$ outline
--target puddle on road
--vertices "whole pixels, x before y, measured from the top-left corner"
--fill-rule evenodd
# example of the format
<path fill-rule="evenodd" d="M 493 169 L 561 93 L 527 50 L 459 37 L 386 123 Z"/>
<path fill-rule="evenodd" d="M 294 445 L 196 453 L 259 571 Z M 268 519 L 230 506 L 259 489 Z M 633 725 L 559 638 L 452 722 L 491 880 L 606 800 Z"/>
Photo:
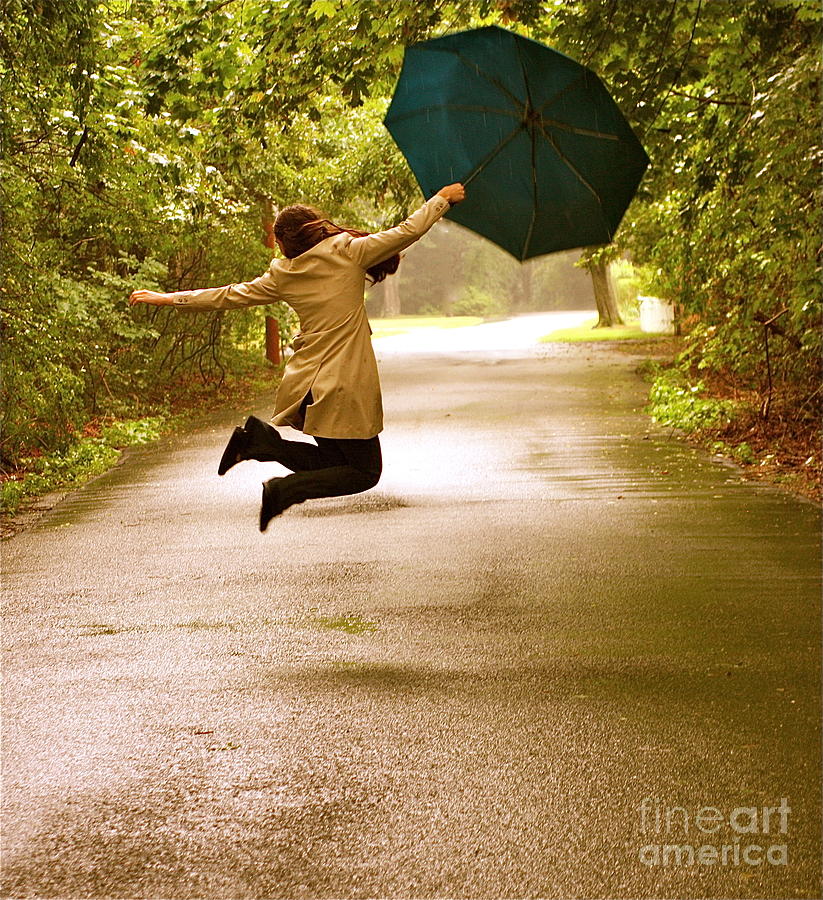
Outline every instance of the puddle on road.
<path fill-rule="evenodd" d="M 334 616 L 316 615 L 309 617 L 306 621 L 311 625 L 319 629 L 343 631 L 348 634 L 360 635 L 375 632 L 379 627 L 378 623 L 363 618 L 355 614 L 344 614 Z"/>
<path fill-rule="evenodd" d="M 80 631 L 82 637 L 92 637 L 108 635 L 113 635 L 131 632 L 137 632 L 146 630 L 146 626 L 130 626 L 110 624 L 89 624 L 76 626 Z"/>
<path fill-rule="evenodd" d="M 227 631 L 236 632 L 249 627 L 249 623 L 221 621 L 208 621 L 194 620 L 185 622 L 171 623 L 143 623 L 130 625 L 109 623 L 91 623 L 72 626 L 79 631 L 81 637 L 92 637 L 133 633 L 146 634 L 179 631 Z M 253 623 L 254 625 L 279 626 L 287 623 L 270 620 L 260 623 Z"/>
<path fill-rule="evenodd" d="M 567 433 L 546 432 L 531 441 L 532 446 L 519 469 L 530 472 L 551 485 L 558 496 L 591 498 L 606 497 L 612 500 L 643 496 L 651 498 L 718 497 L 743 488 L 750 491 L 771 489 L 744 480 L 737 467 L 731 463 L 679 442 L 662 434 Z"/>
<path fill-rule="evenodd" d="M 378 630 L 380 624 L 354 613 L 342 613 L 334 615 L 322 615 L 312 611 L 311 613 L 285 616 L 279 619 L 268 619 L 260 621 L 213 621 L 197 620 L 169 623 L 141 623 L 137 624 L 93 623 L 79 624 L 71 627 L 82 637 L 94 637 L 130 634 L 169 633 L 176 631 L 203 632 L 237 632 L 254 630 L 260 628 L 277 628 L 337 631 L 352 635 L 370 634 Z"/>

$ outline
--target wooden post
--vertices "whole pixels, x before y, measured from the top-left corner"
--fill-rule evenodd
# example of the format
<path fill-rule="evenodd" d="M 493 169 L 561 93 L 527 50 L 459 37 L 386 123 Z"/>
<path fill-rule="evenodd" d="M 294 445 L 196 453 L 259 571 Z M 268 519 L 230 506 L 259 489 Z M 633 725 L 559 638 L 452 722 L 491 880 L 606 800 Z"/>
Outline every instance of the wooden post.
<path fill-rule="evenodd" d="M 263 242 L 266 247 L 273 250 L 276 246 L 274 231 L 274 220 L 275 222 L 273 203 L 270 197 L 264 197 L 262 203 L 261 216 L 263 231 Z"/>
<path fill-rule="evenodd" d="M 280 348 L 280 338 L 279 325 L 276 319 L 271 316 L 266 316 L 265 320 L 266 330 L 266 357 L 273 365 L 279 365 L 281 361 Z"/>

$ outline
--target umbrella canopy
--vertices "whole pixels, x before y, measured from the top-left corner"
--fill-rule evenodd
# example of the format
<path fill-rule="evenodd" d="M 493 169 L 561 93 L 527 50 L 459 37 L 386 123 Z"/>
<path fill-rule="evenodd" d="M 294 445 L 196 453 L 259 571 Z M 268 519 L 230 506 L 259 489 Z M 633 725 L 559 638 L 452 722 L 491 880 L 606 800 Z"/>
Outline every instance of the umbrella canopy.
<path fill-rule="evenodd" d="M 599 78 L 586 67 L 540 43 L 492 25 L 407 46 L 401 75 L 384 121 L 427 197 L 444 185 L 458 181 L 470 186 L 466 199 L 446 216 L 491 240 L 520 260 L 560 250 L 610 242 L 649 163 L 646 153 Z"/>

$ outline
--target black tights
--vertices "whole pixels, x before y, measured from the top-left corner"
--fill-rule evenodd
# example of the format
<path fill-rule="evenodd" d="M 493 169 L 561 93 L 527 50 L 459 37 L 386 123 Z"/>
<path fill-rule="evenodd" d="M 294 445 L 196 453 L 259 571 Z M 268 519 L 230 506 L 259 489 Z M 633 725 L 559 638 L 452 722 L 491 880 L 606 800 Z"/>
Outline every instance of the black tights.
<path fill-rule="evenodd" d="M 259 419 L 252 417 L 247 423 L 245 429 L 250 436 L 244 457 L 261 461 L 275 461 L 291 470 L 294 474 L 278 479 L 278 488 L 284 507 L 310 499 L 347 495 L 362 492 L 376 485 L 382 472 L 382 460 L 379 436 L 366 439 L 338 439 L 314 437 L 316 444 L 299 441 L 290 441 L 282 438 L 275 428 Z"/>

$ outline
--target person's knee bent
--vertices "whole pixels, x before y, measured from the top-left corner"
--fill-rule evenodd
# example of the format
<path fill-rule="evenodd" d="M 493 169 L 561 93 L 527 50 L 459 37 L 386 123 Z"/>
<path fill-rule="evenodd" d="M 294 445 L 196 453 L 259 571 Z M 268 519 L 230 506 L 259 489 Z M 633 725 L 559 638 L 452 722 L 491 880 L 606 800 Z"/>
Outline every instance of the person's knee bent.
<path fill-rule="evenodd" d="M 352 466 L 348 467 L 345 482 L 347 493 L 359 493 L 368 490 L 377 484 L 381 476 L 381 468 L 373 465 L 368 467 L 356 466 Z"/>
<path fill-rule="evenodd" d="M 375 486 L 379 481 L 382 473 L 380 469 L 360 470 L 360 479 L 362 483 L 362 487 L 359 488 L 360 491 L 365 491 Z"/>
<path fill-rule="evenodd" d="M 378 483 L 382 473 L 382 456 L 379 438 L 376 436 L 370 439 L 360 440 L 341 440 L 337 443 L 346 458 L 352 474 L 350 491 L 354 494 L 370 489 Z"/>

